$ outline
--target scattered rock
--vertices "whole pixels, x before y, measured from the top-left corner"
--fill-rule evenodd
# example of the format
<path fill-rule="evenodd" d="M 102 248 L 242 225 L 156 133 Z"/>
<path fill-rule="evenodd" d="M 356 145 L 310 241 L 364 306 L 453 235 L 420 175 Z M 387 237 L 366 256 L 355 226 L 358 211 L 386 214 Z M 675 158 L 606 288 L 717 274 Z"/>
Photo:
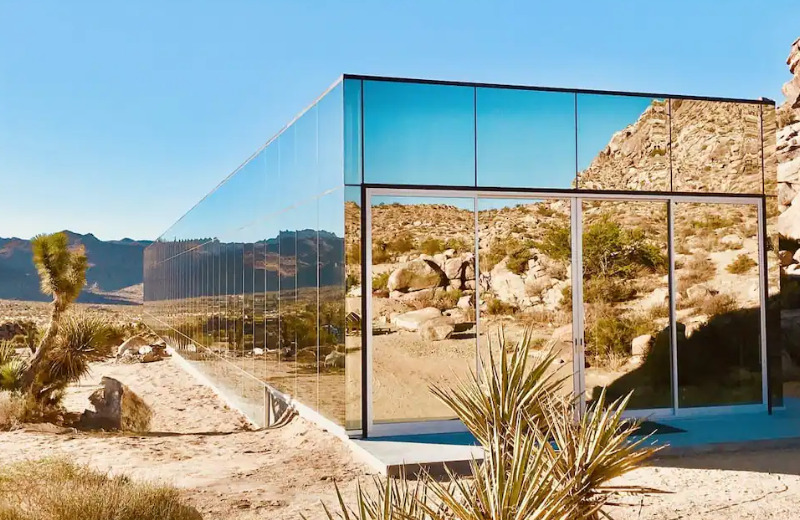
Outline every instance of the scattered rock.
<path fill-rule="evenodd" d="M 116 357 L 118 359 L 124 356 L 129 352 L 136 354 L 140 353 L 140 349 L 145 346 L 149 346 L 149 341 L 141 335 L 136 335 L 126 340 L 118 347 Z"/>
<path fill-rule="evenodd" d="M 785 250 L 781 250 L 778 254 L 779 261 L 782 267 L 787 267 L 793 263 L 795 263 L 795 260 L 791 251 Z M 800 250 L 797 251 L 800 253 Z"/>
<path fill-rule="evenodd" d="M 526 290 L 524 281 L 520 275 L 512 272 L 507 268 L 505 259 L 493 267 L 490 273 L 490 286 L 496 298 L 508 304 L 516 305 L 521 299 L 526 297 Z"/>
<path fill-rule="evenodd" d="M 463 296 L 458 300 L 457 307 L 465 310 L 473 308 L 474 304 L 474 300 L 473 295 L 469 294 Z"/>
<path fill-rule="evenodd" d="M 693 300 L 698 300 L 714 294 L 714 291 L 713 291 L 704 285 L 699 284 L 688 288 L 686 292 L 688 297 Z"/>
<path fill-rule="evenodd" d="M 441 316 L 423 322 L 419 328 L 419 331 L 422 338 L 427 341 L 440 341 L 449 338 L 455 329 L 455 322 L 451 317 Z"/>

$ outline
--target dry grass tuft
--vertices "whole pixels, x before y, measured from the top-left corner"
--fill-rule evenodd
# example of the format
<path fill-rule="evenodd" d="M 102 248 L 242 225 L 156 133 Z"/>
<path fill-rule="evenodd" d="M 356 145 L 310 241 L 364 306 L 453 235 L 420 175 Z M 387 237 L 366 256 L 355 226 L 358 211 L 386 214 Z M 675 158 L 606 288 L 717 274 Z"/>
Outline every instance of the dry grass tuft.
<path fill-rule="evenodd" d="M 110 476 L 62 459 L 46 459 L 39 461 L 25 461 L 0 468 L 0 520 L 202 520 L 200 513 L 183 502 L 177 489 L 157 484 L 134 482 L 126 476 Z"/>

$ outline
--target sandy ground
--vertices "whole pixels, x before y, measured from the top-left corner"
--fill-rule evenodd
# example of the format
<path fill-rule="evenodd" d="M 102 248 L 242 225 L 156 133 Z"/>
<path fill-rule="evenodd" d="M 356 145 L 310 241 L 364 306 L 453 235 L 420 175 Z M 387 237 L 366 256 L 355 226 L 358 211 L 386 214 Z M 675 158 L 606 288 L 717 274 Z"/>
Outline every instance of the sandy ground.
<path fill-rule="evenodd" d="M 247 431 L 246 423 L 240 415 L 228 408 L 207 388 L 200 384 L 171 361 L 149 364 L 96 364 L 90 375 L 70 392 L 66 402 L 68 409 L 78 411 L 87 406 L 86 397 L 92 392 L 103 375 L 114 377 L 124 382 L 150 404 L 154 412 L 152 432 L 143 436 L 80 433 L 50 434 L 19 431 L 0 433 L 0 450 L 4 461 L 59 455 L 106 470 L 124 473 L 139 478 L 168 482 L 185 489 L 188 500 L 209 519 L 299 518 L 301 513 L 312 518 L 319 513 L 319 502 L 323 499 L 328 503 L 335 502 L 334 479 L 350 491 L 356 478 L 367 475 L 368 468 L 359 462 L 339 439 L 298 418 L 282 428 L 259 431 Z"/>
<path fill-rule="evenodd" d="M 352 495 L 356 480 L 369 478 L 369 471 L 341 441 L 298 418 L 282 428 L 249 432 L 242 418 L 219 401 L 214 394 L 170 361 L 145 365 L 95 364 L 91 375 L 70 391 L 66 405 L 75 412 L 85 407 L 86 397 L 104 374 L 120 379 L 142 396 L 154 409 L 153 433 L 138 436 L 76 433 L 58 434 L 18 431 L 0 434 L 0 452 L 6 461 L 60 454 L 105 470 L 125 473 L 138 478 L 168 481 L 184 489 L 187 499 L 201 511 L 206 519 L 298 519 L 302 513 L 311 519 L 323 518 L 319 501 L 334 502 L 333 479 Z M 626 520 L 641 519 L 795 519 L 800 508 L 800 449 L 788 450 L 706 455 L 657 461 L 651 466 L 637 470 L 616 484 L 637 484 L 665 491 L 644 498 L 620 497 L 621 506 L 611 509 L 615 518 Z"/>

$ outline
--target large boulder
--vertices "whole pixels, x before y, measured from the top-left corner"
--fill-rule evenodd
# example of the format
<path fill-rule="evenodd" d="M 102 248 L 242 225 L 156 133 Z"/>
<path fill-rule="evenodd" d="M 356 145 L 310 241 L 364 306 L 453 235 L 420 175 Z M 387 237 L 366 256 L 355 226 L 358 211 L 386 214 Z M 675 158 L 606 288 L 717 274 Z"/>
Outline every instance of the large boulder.
<path fill-rule="evenodd" d="M 440 341 L 449 338 L 455 329 L 455 323 L 452 317 L 445 316 L 441 316 L 423 322 L 419 329 L 419 332 L 422 338 L 427 341 Z"/>
<path fill-rule="evenodd" d="M 104 376 L 101 381 L 103 386 L 91 394 L 89 398 L 90 403 L 95 407 L 95 411 L 85 410 L 81 417 L 80 423 L 85 427 L 138 432 L 149 431 L 152 415 L 152 411 L 144 401 L 128 387 L 116 379 Z"/>
<path fill-rule="evenodd" d="M 402 265 L 393 271 L 390 275 L 387 284 L 388 291 L 401 291 L 405 292 L 410 291 L 437 287 L 446 285 L 447 278 L 435 262 L 423 259 L 416 259 Z"/>
<path fill-rule="evenodd" d="M 512 272 L 507 268 L 505 259 L 493 267 L 490 273 L 490 287 L 496 298 L 506 303 L 516 305 L 521 300 L 526 297 L 526 289 L 524 279 L 519 275 Z"/>
<path fill-rule="evenodd" d="M 150 343 L 143 335 L 136 335 L 124 341 L 117 349 L 116 358 L 118 359 L 124 356 L 129 352 L 133 354 L 143 354 L 147 352 L 139 352 L 144 347 L 149 347 Z"/>
<path fill-rule="evenodd" d="M 424 322 L 443 316 L 440 310 L 434 307 L 428 307 L 423 309 L 412 311 L 395 316 L 392 319 L 392 323 L 396 325 L 399 328 L 411 331 L 417 331 Z"/>
<path fill-rule="evenodd" d="M 632 340 L 631 347 L 632 352 L 631 352 L 633 356 L 642 356 L 646 355 L 650 347 L 650 345 L 653 339 L 652 335 L 648 334 L 644 334 L 636 337 Z"/>

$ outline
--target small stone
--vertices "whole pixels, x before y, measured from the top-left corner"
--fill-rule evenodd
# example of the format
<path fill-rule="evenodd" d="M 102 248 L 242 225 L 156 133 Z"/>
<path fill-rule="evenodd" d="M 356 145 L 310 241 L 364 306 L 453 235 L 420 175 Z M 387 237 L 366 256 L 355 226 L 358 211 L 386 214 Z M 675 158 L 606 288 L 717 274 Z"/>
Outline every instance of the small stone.
<path fill-rule="evenodd" d="M 449 338 L 455 329 L 455 324 L 452 318 L 445 316 L 441 316 L 424 322 L 420 327 L 419 331 L 422 338 L 427 341 L 440 341 Z"/>

